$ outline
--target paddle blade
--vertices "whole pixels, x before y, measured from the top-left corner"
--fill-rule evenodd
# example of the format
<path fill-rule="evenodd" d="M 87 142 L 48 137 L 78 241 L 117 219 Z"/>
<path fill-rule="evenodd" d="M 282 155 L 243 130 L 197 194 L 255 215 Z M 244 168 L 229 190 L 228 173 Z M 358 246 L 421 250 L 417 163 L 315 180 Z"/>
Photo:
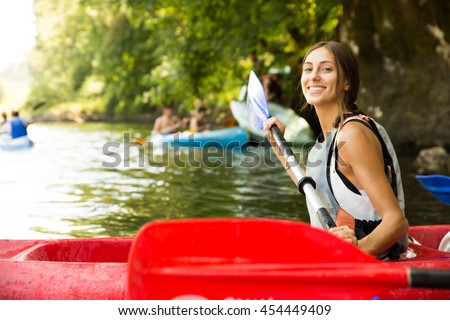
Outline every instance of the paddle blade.
<path fill-rule="evenodd" d="M 130 142 L 130 144 L 135 145 L 137 145 L 142 144 L 146 142 L 146 138 L 138 138 Z"/>
<path fill-rule="evenodd" d="M 398 270 L 394 275 L 379 261 L 361 251 L 356 247 L 321 230 L 300 222 L 262 219 L 192 219 L 190 220 L 163 220 L 149 223 L 139 231 L 130 253 L 128 269 L 128 294 L 130 299 L 168 299 L 201 297 L 211 299 L 225 299 L 231 297 L 242 299 L 345 299 L 370 298 L 393 287 L 406 286 L 406 270 Z M 379 269 L 384 275 L 374 272 Z"/>
<path fill-rule="evenodd" d="M 263 129 L 263 124 L 266 119 L 271 117 L 269 112 L 268 105 L 264 89 L 261 83 L 255 73 L 252 70 L 249 77 L 248 89 L 247 94 L 247 105 L 249 109 L 250 119 L 250 123 L 254 129 L 259 130 Z"/>
<path fill-rule="evenodd" d="M 437 199 L 445 204 L 450 205 L 450 177 L 443 175 L 416 175 L 416 177 L 423 187 L 428 191 Z"/>

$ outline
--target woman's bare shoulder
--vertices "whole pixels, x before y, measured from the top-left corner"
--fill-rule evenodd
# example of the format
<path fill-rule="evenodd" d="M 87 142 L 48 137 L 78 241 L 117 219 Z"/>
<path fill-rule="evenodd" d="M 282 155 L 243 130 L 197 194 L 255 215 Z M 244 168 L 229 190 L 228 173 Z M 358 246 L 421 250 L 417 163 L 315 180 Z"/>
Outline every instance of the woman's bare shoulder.
<path fill-rule="evenodd" d="M 373 144 L 374 142 L 378 142 L 378 139 L 370 128 L 362 122 L 363 120 L 359 121 L 352 121 L 348 122 L 341 128 L 337 137 L 338 144 L 344 142 L 354 144 L 361 144 L 359 143 L 368 144 Z"/>

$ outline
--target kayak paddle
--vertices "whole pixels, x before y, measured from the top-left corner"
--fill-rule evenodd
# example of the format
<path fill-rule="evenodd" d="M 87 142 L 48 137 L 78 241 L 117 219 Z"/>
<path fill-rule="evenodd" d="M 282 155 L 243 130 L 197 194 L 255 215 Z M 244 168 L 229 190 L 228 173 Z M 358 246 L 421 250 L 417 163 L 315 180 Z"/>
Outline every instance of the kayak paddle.
<path fill-rule="evenodd" d="M 46 104 L 46 102 L 44 101 L 40 101 L 42 102 L 39 102 L 32 107 L 33 112 L 34 111 L 40 108 Z"/>
<path fill-rule="evenodd" d="M 443 203 L 450 205 L 450 177 L 443 175 L 416 175 L 417 180 L 421 183 L 423 187 L 427 190 L 437 199 Z"/>
<path fill-rule="evenodd" d="M 146 142 L 147 138 L 145 137 L 143 138 L 137 138 L 129 143 L 132 145 L 136 145 L 143 144 Z"/>
<path fill-rule="evenodd" d="M 438 296 L 450 299 L 450 290 L 435 290 L 435 288 L 450 288 L 450 274 L 448 270 L 414 269 L 425 266 L 438 269 L 450 268 L 450 253 L 437 251 L 429 248 L 417 246 L 417 257 L 405 261 L 383 262 L 325 231 L 302 222 L 272 219 L 231 218 L 189 219 L 164 220 L 147 223 L 138 233 L 130 251 L 128 267 L 128 299 L 286 299 L 370 299 L 378 295 L 382 298 L 394 295 L 400 299 L 417 295 L 431 299 Z M 412 290 L 408 288 L 434 288 Z"/>
<path fill-rule="evenodd" d="M 321 201 L 316 192 L 315 187 L 315 181 L 310 177 L 306 176 L 297 159 L 277 126 L 272 126 L 270 130 L 274 138 L 276 143 L 287 162 L 290 168 L 294 174 L 298 182 L 298 190 L 309 200 L 323 227 L 328 230 L 329 229 L 336 226 L 336 224 L 326 208 L 322 205 Z M 264 121 L 271 117 L 269 112 L 267 99 L 262 85 L 255 73 L 251 71 L 249 79 L 247 99 L 247 104 L 249 108 L 251 125 L 257 130 L 262 130 Z"/>

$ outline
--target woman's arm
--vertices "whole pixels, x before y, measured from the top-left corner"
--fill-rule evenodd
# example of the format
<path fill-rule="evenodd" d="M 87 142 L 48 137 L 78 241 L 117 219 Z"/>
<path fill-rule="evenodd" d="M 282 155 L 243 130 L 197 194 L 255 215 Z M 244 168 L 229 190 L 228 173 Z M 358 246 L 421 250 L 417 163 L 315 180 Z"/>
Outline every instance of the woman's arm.
<path fill-rule="evenodd" d="M 382 218 L 382 222 L 368 235 L 364 238 L 358 241 L 358 246 L 365 252 L 375 255 L 380 253 L 392 246 L 393 244 L 406 235 L 408 228 L 408 223 L 399 205 L 395 195 L 385 174 L 384 162 L 380 143 L 375 135 L 363 125 L 356 123 L 349 123 L 341 130 L 337 139 L 339 150 L 338 168 L 357 188 L 365 191 L 376 210 Z M 341 231 L 333 229 L 333 233 L 340 233 Z M 349 231 L 344 228 L 346 233 Z"/>

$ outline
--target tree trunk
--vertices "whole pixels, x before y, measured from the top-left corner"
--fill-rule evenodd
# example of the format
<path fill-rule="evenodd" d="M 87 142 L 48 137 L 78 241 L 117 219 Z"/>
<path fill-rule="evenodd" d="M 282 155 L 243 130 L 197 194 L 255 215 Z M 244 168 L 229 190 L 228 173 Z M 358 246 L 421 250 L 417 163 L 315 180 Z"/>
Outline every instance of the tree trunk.
<path fill-rule="evenodd" d="M 339 41 L 346 43 L 356 55 L 359 62 L 362 84 L 358 100 L 358 104 L 362 110 L 378 119 L 387 129 L 394 143 L 398 146 L 407 146 L 412 144 L 419 147 L 439 144 L 448 145 L 450 141 L 450 92 L 449 88 L 450 74 L 450 18 L 450 1 L 416 0 L 389 1 L 369 0 L 343 0 L 344 12 L 339 27 Z"/>

